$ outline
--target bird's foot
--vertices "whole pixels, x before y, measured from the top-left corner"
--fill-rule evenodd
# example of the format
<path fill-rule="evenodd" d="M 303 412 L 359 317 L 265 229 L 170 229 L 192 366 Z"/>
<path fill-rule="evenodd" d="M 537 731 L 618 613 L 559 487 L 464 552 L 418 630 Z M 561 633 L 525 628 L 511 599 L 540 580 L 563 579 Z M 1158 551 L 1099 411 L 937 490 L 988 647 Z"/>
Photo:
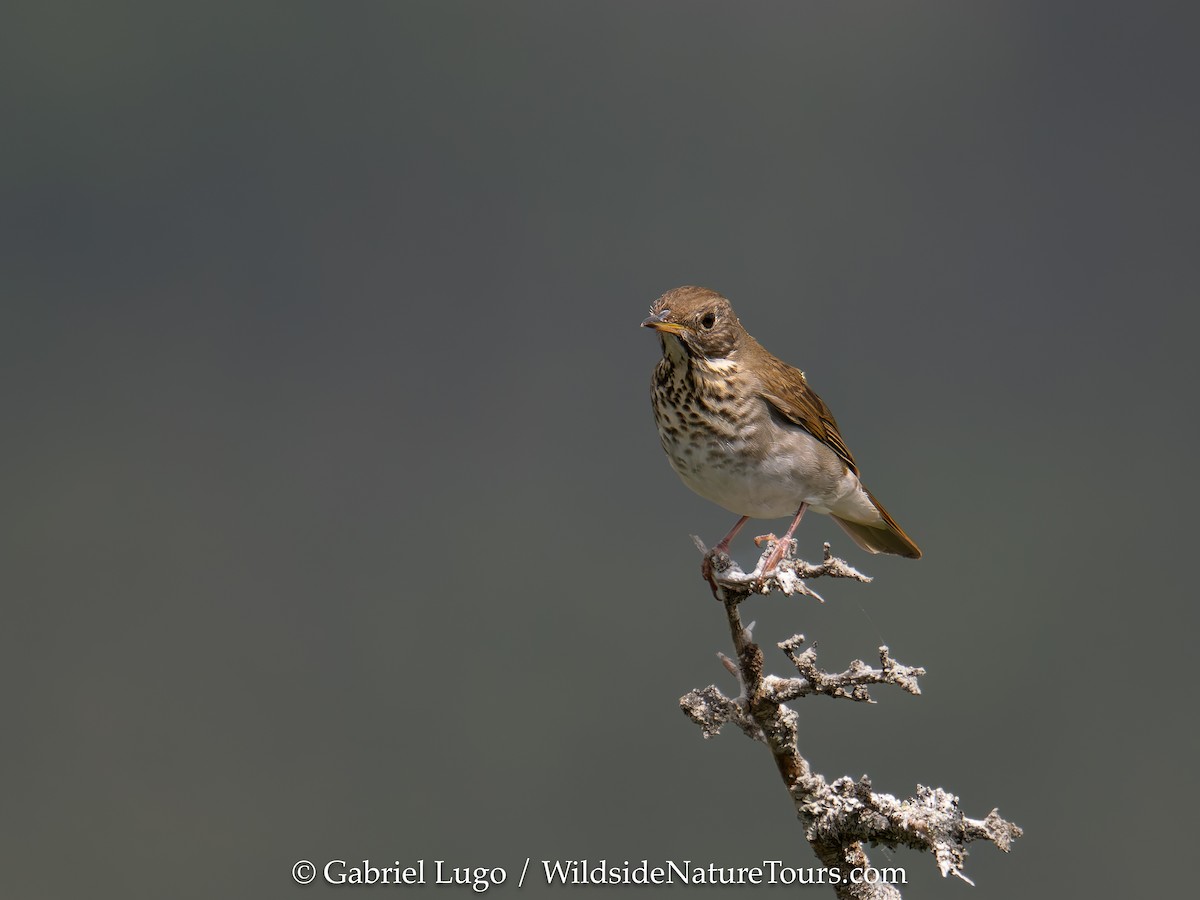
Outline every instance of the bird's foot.
<path fill-rule="evenodd" d="M 733 560 L 725 550 L 718 547 L 705 552 L 702 561 L 701 569 L 702 575 L 707 581 L 712 582 L 717 574 L 729 570 L 733 564 Z"/>
<path fill-rule="evenodd" d="M 772 533 L 755 537 L 755 545 L 761 547 L 766 545 L 768 549 L 760 560 L 759 564 L 751 575 L 761 583 L 774 574 L 780 563 L 791 556 L 796 551 L 797 545 L 796 541 L 789 536 L 781 539 Z"/>

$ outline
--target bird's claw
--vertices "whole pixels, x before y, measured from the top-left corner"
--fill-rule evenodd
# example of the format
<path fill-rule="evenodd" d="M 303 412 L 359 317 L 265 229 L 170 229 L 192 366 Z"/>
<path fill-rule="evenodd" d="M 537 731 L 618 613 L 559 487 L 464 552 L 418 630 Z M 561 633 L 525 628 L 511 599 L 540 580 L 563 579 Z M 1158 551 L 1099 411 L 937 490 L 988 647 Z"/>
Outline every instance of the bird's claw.
<path fill-rule="evenodd" d="M 765 542 L 768 548 L 764 554 L 754 572 L 756 579 L 760 584 L 764 584 L 771 576 L 775 575 L 779 565 L 794 554 L 797 548 L 797 542 L 792 538 L 780 539 L 773 534 L 755 537 L 755 544 L 761 547 Z"/>
<path fill-rule="evenodd" d="M 704 553 L 701 566 L 702 576 L 711 583 L 717 574 L 728 570 L 733 564 L 732 558 L 725 552 L 715 548 Z"/>

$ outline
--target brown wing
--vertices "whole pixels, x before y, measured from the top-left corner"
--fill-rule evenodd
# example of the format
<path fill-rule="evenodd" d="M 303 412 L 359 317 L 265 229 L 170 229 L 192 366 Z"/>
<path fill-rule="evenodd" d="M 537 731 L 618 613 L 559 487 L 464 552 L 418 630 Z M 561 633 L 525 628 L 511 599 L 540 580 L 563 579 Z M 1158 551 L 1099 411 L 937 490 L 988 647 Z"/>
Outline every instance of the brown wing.
<path fill-rule="evenodd" d="M 786 420 L 802 428 L 836 452 L 854 474 L 858 475 L 858 468 L 850 451 L 843 441 L 833 414 L 817 394 L 808 386 L 803 372 L 771 356 L 765 362 L 766 375 L 763 379 L 762 394 L 765 400 Z"/>

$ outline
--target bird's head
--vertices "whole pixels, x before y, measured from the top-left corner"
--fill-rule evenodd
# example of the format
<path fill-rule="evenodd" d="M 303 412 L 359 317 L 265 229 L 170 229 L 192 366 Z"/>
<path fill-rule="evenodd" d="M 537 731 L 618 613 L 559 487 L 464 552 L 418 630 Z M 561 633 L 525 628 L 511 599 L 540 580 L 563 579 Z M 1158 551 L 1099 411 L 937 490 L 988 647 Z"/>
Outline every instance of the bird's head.
<path fill-rule="evenodd" d="M 746 334 L 727 299 L 712 290 L 701 287 L 685 286 L 668 291 L 655 301 L 648 317 L 641 324 L 658 332 L 662 338 L 665 346 L 668 341 L 677 340 L 689 355 L 696 355 L 711 359 L 726 358 L 738 348 Z"/>

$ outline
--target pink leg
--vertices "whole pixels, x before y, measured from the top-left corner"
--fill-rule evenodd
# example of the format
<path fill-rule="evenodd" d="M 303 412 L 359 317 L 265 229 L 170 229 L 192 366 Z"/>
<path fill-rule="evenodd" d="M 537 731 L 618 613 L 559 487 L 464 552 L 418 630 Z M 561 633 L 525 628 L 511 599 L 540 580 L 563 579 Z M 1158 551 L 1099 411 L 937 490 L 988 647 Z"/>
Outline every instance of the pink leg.
<path fill-rule="evenodd" d="M 807 503 L 801 503 L 791 524 L 785 535 L 777 541 L 776 546 L 764 564 L 762 570 L 762 576 L 764 577 L 774 570 L 789 548 L 792 537 L 807 507 Z"/>
<path fill-rule="evenodd" d="M 713 553 L 727 553 L 732 540 L 733 540 L 749 519 L 749 516 L 742 516 L 717 546 L 713 548 Z"/>
<path fill-rule="evenodd" d="M 702 561 L 701 571 L 704 578 L 712 583 L 713 577 L 713 560 L 716 555 L 727 555 L 730 544 L 748 520 L 750 516 L 742 516 L 718 545 L 707 552 Z"/>

